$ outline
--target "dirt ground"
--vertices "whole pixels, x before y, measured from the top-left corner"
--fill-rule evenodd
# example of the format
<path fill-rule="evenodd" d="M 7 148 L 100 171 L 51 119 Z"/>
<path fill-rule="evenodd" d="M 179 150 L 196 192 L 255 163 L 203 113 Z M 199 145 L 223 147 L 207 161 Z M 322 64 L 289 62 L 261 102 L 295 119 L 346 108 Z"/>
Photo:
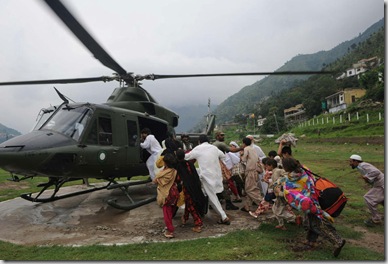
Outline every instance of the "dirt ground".
<path fill-rule="evenodd" d="M 254 229 L 258 227 L 261 222 L 246 213 L 239 210 L 234 211 L 230 210 L 226 211 L 231 220 L 231 225 L 217 225 L 218 215 L 211 209 L 204 218 L 204 227 L 202 233 L 195 233 L 191 230 L 193 222 L 191 217 L 185 226 L 181 226 L 180 219 L 184 209 L 179 209 L 174 219 L 175 231 L 175 239 L 166 239 L 163 235 L 164 224 L 161 208 L 154 202 L 129 211 L 124 211 L 113 208 L 105 202 L 114 196 L 120 200 L 123 196 L 120 190 L 103 190 L 48 203 L 37 204 L 18 198 L 6 201 L 0 203 L 0 221 L 2 225 L 0 232 L 0 240 L 23 245 L 64 245 L 68 246 L 81 245 L 92 245 L 99 244 L 103 245 L 139 243 L 150 242 L 189 240 L 204 237 L 215 237 L 224 235 L 233 230 Z M 365 228 L 358 227 L 357 231 L 368 233 L 360 240 L 349 240 L 348 243 L 369 248 L 377 252 L 384 253 L 384 236 L 370 232 Z M 156 192 L 154 185 L 136 186 L 130 187 L 133 199 L 137 200 Z M 62 193 L 87 188 L 83 185 L 61 188 Z M 270 214 L 262 216 L 261 220 L 265 220 Z M 235 204 L 241 208 L 242 203 Z"/>

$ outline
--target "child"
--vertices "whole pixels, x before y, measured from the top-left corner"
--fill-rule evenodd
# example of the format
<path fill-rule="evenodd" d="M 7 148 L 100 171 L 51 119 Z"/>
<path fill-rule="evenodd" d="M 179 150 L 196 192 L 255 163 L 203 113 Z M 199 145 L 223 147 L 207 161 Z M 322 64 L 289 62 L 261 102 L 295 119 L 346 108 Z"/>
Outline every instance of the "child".
<path fill-rule="evenodd" d="M 295 221 L 296 217 L 295 213 L 292 210 L 292 209 L 284 197 L 284 195 L 281 183 L 284 176 L 285 171 L 282 169 L 277 169 L 282 171 L 282 172 L 279 178 L 274 182 L 273 187 L 276 198 L 274 205 L 272 207 L 273 214 L 274 214 L 279 223 L 275 228 L 283 230 L 287 230 L 284 224 L 284 220 L 288 221 L 286 222 L 291 222 Z"/>
<path fill-rule="evenodd" d="M 278 168 L 276 160 L 272 159 L 266 159 L 265 161 L 266 173 L 263 179 L 264 181 L 268 183 L 268 187 L 267 192 L 264 198 L 255 212 L 250 212 L 250 213 L 253 217 L 257 218 L 259 214 L 260 214 L 271 208 L 273 206 L 274 202 L 273 200 L 277 199 L 277 198 L 274 192 L 274 183 L 281 177 L 284 172 L 284 170 Z"/>
<path fill-rule="evenodd" d="M 164 169 L 158 172 L 153 181 L 153 182 L 157 184 L 157 203 L 162 207 L 163 211 L 164 220 L 166 225 L 166 230 L 164 234 L 165 238 L 174 238 L 174 227 L 172 221 L 173 216 L 179 196 L 179 191 L 177 185 L 175 181 L 177 172 L 174 168 L 176 161 L 175 156 L 170 153 L 166 153 L 163 158 L 164 164 Z"/>

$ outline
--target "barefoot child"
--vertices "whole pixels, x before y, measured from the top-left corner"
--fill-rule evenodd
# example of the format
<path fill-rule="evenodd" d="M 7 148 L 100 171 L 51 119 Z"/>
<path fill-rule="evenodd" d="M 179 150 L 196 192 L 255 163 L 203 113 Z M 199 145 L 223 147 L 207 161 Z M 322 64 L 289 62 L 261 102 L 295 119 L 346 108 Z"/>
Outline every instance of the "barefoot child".
<path fill-rule="evenodd" d="M 265 174 L 262 180 L 262 181 L 267 183 L 268 185 L 267 191 L 264 198 L 260 203 L 256 210 L 254 212 L 250 211 L 250 215 L 256 218 L 261 214 L 265 212 L 270 209 L 271 209 L 273 202 L 274 204 L 273 199 L 275 199 L 276 198 L 273 192 L 273 184 L 274 180 L 278 178 L 281 171 L 276 171 L 276 175 L 273 175 L 274 171 L 274 167 L 273 166 L 275 165 L 276 161 L 268 158 L 263 158 L 262 162 L 265 168 Z"/>

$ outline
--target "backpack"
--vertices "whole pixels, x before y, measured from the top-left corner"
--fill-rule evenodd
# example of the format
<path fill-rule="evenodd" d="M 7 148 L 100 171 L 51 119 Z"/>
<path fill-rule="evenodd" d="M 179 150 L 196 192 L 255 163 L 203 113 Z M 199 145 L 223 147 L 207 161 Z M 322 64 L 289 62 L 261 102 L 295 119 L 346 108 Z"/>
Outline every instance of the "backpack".
<path fill-rule="evenodd" d="M 319 205 L 320 203 L 321 208 L 333 217 L 339 216 L 346 204 L 348 199 L 340 188 L 335 184 L 326 178 L 320 176 L 314 173 L 309 170 L 306 170 L 307 173 L 313 176 L 315 184 L 315 188 L 317 193 L 318 199 Z"/>

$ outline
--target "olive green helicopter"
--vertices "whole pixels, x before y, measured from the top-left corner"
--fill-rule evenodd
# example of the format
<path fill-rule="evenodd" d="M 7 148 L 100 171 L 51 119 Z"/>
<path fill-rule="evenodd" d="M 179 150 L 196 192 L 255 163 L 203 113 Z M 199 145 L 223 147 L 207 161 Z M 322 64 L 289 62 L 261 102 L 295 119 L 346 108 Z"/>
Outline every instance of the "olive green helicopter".
<path fill-rule="evenodd" d="M 38 194 L 26 193 L 20 196 L 25 199 L 33 202 L 44 203 L 103 189 L 121 189 L 129 200 L 125 202 L 119 202 L 115 199 L 109 199 L 108 204 L 116 208 L 124 210 L 130 210 L 146 204 L 156 200 L 156 192 L 150 197 L 136 201 L 131 196 L 130 186 L 149 183 L 151 179 L 141 180 L 130 180 L 134 176 L 148 176 L 148 171 L 146 166 L 147 152 L 140 147 L 140 131 L 144 128 L 149 128 L 160 143 L 177 127 L 179 118 L 178 114 L 162 106 L 141 86 L 140 81 L 168 78 L 259 75 L 319 74 L 328 72 L 316 71 L 229 73 L 173 75 L 159 75 L 155 74 L 141 75 L 136 75 L 123 69 L 98 43 L 59 0 L 43 0 L 94 56 L 98 60 L 105 66 L 116 73 L 112 76 L 102 76 L 98 77 L 42 80 L 1 82 L 1 86 L 10 85 L 67 84 L 71 83 L 104 82 L 116 81 L 120 84 L 103 104 L 69 102 L 68 98 L 55 89 L 62 101 L 60 105 L 42 109 L 33 130 L 26 134 L 12 138 L 0 144 L 0 168 L 12 174 L 10 180 L 16 182 L 37 177 L 46 177 L 48 182 L 37 185 L 42 188 Z M 102 186 L 59 195 L 58 191 L 66 182 L 91 178 L 105 181 Z M 215 123 L 215 116 L 209 113 L 207 126 L 203 133 L 211 136 Z M 193 143 L 197 144 L 198 134 L 189 134 Z M 126 179 L 124 182 L 119 181 L 120 177 Z"/>

